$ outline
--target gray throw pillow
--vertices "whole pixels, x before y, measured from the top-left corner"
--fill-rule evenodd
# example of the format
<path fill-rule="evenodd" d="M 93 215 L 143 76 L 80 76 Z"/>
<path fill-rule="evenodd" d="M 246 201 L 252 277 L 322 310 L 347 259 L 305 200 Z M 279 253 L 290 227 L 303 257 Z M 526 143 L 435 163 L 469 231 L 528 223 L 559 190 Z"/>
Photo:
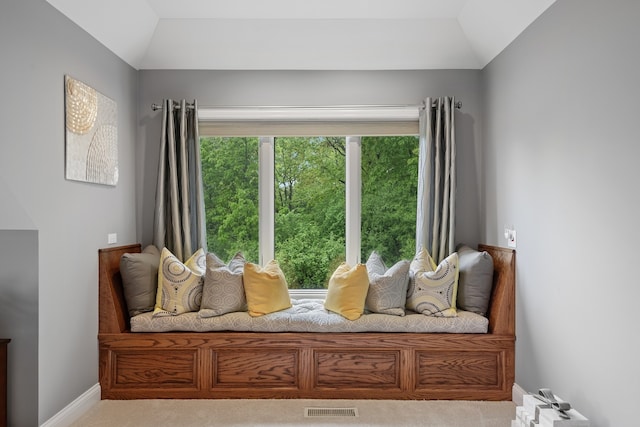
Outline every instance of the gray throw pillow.
<path fill-rule="evenodd" d="M 243 277 L 244 266 L 246 261 L 242 253 L 239 252 L 226 264 L 222 261 L 213 253 L 208 253 L 206 259 L 207 268 L 205 273 L 201 306 L 199 313 L 199 317 L 204 318 L 217 316 L 232 312 L 247 311 L 247 302 L 244 288 Z"/>
<path fill-rule="evenodd" d="M 476 313 L 485 316 L 487 312 L 492 291 L 494 266 L 492 257 L 488 252 L 484 251 L 480 252 L 466 245 L 459 245 L 457 249 L 459 257 L 459 275 L 460 273 L 458 288 L 457 305 L 459 309 Z"/>
<path fill-rule="evenodd" d="M 369 312 L 402 316 L 406 315 L 404 309 L 406 301 L 410 262 L 407 260 L 400 261 L 388 269 L 384 263 L 380 255 L 374 251 L 371 254 L 366 264 L 370 284 L 365 302 L 365 310 Z"/>
<path fill-rule="evenodd" d="M 160 254 L 159 250 L 154 245 L 149 245 L 140 253 L 127 253 L 123 254 L 120 260 L 120 272 L 122 277 L 124 296 L 130 317 L 146 312 L 153 311 L 156 300 Z"/>

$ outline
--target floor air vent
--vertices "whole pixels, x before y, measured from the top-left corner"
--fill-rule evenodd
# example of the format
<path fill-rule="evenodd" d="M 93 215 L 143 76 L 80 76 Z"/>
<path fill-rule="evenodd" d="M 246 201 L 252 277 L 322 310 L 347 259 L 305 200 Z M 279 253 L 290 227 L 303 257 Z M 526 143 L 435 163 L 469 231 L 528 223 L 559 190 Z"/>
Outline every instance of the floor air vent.
<path fill-rule="evenodd" d="M 359 417 L 357 408 L 305 408 L 305 412 L 304 417 Z"/>

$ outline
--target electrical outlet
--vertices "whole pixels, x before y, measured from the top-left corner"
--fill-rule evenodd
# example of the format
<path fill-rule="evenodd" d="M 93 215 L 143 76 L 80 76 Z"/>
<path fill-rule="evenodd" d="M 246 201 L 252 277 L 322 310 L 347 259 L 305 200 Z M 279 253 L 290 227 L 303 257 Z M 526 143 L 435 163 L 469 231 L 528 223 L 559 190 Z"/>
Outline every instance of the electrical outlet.
<path fill-rule="evenodd" d="M 507 245 L 511 248 L 515 248 L 516 246 L 516 232 L 513 226 L 511 225 L 505 225 L 504 228 L 504 236 L 507 241 Z"/>
<path fill-rule="evenodd" d="M 108 234 L 107 243 L 109 244 L 113 244 L 117 243 L 117 233 L 110 233 Z"/>
<path fill-rule="evenodd" d="M 514 229 L 510 230 L 509 235 L 507 242 L 508 247 L 512 248 L 516 248 L 516 230 L 512 230 Z"/>

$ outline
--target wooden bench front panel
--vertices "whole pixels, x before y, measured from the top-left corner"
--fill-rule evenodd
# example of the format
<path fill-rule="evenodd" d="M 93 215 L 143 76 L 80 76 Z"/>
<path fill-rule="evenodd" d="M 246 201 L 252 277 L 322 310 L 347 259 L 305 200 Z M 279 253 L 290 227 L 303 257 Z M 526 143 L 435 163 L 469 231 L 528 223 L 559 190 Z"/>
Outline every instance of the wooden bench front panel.
<path fill-rule="evenodd" d="M 295 350 L 271 349 L 259 349 L 255 348 L 245 349 L 212 350 L 213 370 L 212 387 L 239 387 L 262 388 L 275 388 L 279 387 L 290 388 L 298 388 L 299 376 L 299 352 Z"/>
<path fill-rule="evenodd" d="M 112 376 L 113 382 L 112 387 L 116 389 L 123 388 L 177 388 L 198 390 L 199 366 L 198 351 L 191 349 L 185 350 L 158 350 L 150 351 L 138 350 L 130 351 L 124 350 L 112 352 L 113 368 Z"/>
<path fill-rule="evenodd" d="M 480 387 L 484 389 L 497 387 L 501 384 L 500 366 L 502 365 L 500 352 L 489 353 L 485 352 L 463 352 L 430 351 L 426 352 L 418 352 L 416 364 L 418 371 L 417 388 L 438 386 L 455 387 Z"/>
<path fill-rule="evenodd" d="M 171 398 L 286 398 L 351 399 L 442 399 L 509 400 L 513 383 L 514 338 L 484 335 L 434 334 L 427 336 L 416 334 L 389 334 L 231 333 L 221 332 L 213 334 L 171 333 L 143 334 L 101 334 L 100 339 L 102 399 Z"/>
<path fill-rule="evenodd" d="M 373 350 L 369 349 L 337 350 L 332 349 L 330 350 L 318 350 L 314 352 L 315 378 L 314 387 L 318 389 L 337 389 L 376 388 L 400 389 L 400 351 Z"/>

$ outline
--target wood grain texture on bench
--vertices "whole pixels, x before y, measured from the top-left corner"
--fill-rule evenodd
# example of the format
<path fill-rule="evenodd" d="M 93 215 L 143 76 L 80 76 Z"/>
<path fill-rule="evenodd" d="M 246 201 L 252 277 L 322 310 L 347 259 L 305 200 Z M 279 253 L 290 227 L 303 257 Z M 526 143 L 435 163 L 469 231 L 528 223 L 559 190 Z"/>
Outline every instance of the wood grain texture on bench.
<path fill-rule="evenodd" d="M 494 285 L 489 311 L 489 334 L 411 333 L 293 333 L 211 332 L 131 333 L 119 269 L 119 259 L 124 252 L 140 252 L 140 244 L 99 250 L 99 375 L 103 399 L 178 398 L 282 398 L 510 400 L 515 370 L 515 251 L 481 244 L 479 249 L 488 251 L 494 259 Z"/>

